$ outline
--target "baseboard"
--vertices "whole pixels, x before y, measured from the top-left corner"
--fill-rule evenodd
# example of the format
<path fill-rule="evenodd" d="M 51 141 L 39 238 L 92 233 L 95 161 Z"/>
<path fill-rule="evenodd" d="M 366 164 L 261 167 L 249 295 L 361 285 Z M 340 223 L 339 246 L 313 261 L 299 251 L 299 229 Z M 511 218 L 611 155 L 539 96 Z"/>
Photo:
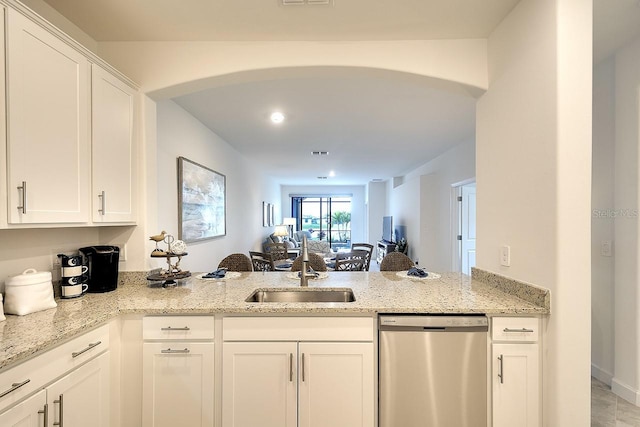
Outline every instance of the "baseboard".
<path fill-rule="evenodd" d="M 609 372 L 602 369 L 596 365 L 592 364 L 591 367 L 591 376 L 604 383 L 609 386 L 612 386 L 613 374 Z"/>
<path fill-rule="evenodd" d="M 637 406 L 640 406 L 640 391 L 636 390 L 614 378 L 611 383 L 611 389 L 613 393 L 627 401 Z"/>

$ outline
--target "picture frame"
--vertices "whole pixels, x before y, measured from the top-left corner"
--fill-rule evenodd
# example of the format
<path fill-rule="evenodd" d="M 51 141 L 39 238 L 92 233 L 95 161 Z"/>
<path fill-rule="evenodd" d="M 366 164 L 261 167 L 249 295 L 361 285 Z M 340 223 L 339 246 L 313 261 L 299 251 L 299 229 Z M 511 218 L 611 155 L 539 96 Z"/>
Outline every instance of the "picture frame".
<path fill-rule="evenodd" d="M 178 233 L 179 239 L 188 242 L 194 242 L 211 239 L 226 235 L 226 176 L 205 166 L 183 157 L 178 157 Z"/>
<path fill-rule="evenodd" d="M 263 223 L 263 227 L 268 227 L 269 225 L 269 205 L 268 203 L 263 201 L 262 204 L 262 211 Z"/>
<path fill-rule="evenodd" d="M 269 211 L 269 226 L 275 226 L 275 206 L 274 204 L 270 204 Z"/>

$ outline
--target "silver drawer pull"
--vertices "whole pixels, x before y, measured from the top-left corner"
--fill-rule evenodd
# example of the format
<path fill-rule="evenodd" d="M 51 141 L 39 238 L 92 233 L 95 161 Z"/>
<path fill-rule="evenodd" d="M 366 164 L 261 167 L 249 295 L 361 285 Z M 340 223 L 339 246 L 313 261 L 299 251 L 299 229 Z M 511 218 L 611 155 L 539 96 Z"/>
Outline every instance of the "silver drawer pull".
<path fill-rule="evenodd" d="M 177 327 L 179 328 L 168 326 L 170 327 L 164 327 L 160 329 L 163 331 L 188 331 L 191 329 L 187 326 L 183 327 Z"/>
<path fill-rule="evenodd" d="M 1 393 L 0 394 L 0 398 L 1 398 L 11 393 L 30 382 L 30 379 L 28 379 L 20 383 L 15 383 L 11 384 L 11 388 Z"/>
<path fill-rule="evenodd" d="M 82 354 L 101 344 L 101 341 L 99 341 L 95 343 L 91 343 L 85 348 L 84 349 L 77 352 L 73 352 L 72 355 L 73 358 L 77 357 Z"/>
<path fill-rule="evenodd" d="M 535 331 L 532 329 L 522 328 L 520 329 L 504 328 L 503 332 L 510 333 L 510 332 L 523 333 L 532 333 Z"/>
<path fill-rule="evenodd" d="M 500 379 L 500 383 L 503 384 L 504 382 L 504 374 L 503 370 L 504 360 L 502 353 L 498 358 L 499 364 L 499 371 L 498 376 Z"/>
<path fill-rule="evenodd" d="M 190 350 L 187 348 L 180 350 L 176 350 L 169 348 L 168 349 L 164 350 L 166 349 L 161 350 L 161 353 L 166 354 L 186 354 L 190 353 Z"/>

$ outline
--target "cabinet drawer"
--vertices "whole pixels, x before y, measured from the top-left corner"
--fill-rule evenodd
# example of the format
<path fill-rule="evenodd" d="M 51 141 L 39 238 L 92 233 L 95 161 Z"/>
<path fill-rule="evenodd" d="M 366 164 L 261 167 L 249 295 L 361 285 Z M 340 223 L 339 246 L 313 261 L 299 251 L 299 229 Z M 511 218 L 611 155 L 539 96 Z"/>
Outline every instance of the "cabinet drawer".
<path fill-rule="evenodd" d="M 223 321 L 223 341 L 297 341 L 301 340 L 314 341 L 373 341 L 375 326 L 373 318 L 369 317 L 225 317 Z"/>
<path fill-rule="evenodd" d="M 491 322 L 492 324 L 492 340 L 497 341 L 536 342 L 539 340 L 539 333 L 540 323 L 538 318 L 532 317 L 494 317 Z"/>
<path fill-rule="evenodd" d="M 5 371 L 0 374 L 0 394 L 12 390 L 0 399 L 0 411 L 37 390 L 76 367 L 84 363 L 107 350 L 109 346 L 109 325 L 105 325 L 84 334 L 27 361 Z M 14 388 L 13 384 L 21 384 L 25 384 Z"/>
<path fill-rule="evenodd" d="M 143 318 L 143 340 L 210 340 L 214 338 L 214 316 L 148 316 Z"/>

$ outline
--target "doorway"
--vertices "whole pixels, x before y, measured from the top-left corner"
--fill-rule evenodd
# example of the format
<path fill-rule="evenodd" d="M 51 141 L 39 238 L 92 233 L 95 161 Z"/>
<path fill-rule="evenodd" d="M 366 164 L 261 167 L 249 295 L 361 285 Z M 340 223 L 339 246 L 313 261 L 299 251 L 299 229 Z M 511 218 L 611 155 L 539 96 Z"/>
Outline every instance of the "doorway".
<path fill-rule="evenodd" d="M 475 266 L 476 262 L 476 183 L 473 181 L 460 184 L 453 187 L 453 210 L 454 216 L 452 224 L 455 224 L 453 237 L 454 241 L 452 247 L 454 248 L 453 255 L 453 270 L 469 275 L 471 275 L 471 268 Z"/>

